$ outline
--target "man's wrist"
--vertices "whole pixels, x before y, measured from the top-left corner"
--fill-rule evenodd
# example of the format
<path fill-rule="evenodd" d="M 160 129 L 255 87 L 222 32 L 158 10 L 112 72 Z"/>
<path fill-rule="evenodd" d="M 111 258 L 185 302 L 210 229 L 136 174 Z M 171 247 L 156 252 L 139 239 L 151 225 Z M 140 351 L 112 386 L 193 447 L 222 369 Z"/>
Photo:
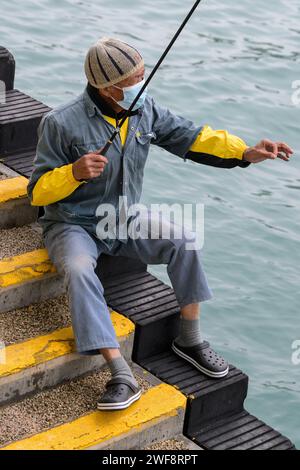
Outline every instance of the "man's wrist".
<path fill-rule="evenodd" d="M 248 162 L 247 157 L 248 152 L 249 154 L 250 147 L 247 147 L 244 151 L 242 158 L 242 161 L 247 162 Z"/>
<path fill-rule="evenodd" d="M 87 182 L 83 179 L 78 179 L 75 175 L 74 168 L 74 164 L 72 164 L 72 175 L 75 182 L 80 183 L 84 183 Z"/>
<path fill-rule="evenodd" d="M 249 152 L 251 147 L 247 147 L 244 152 L 241 160 L 239 164 L 240 167 L 244 168 L 248 167 L 251 163 L 251 162 L 247 160 L 247 155 Z"/>

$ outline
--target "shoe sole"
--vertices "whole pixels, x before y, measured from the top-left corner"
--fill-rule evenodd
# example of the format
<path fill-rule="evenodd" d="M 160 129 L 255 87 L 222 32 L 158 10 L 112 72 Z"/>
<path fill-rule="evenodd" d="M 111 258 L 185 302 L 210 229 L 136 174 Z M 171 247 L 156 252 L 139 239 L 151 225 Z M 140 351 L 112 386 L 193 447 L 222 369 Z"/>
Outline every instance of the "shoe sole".
<path fill-rule="evenodd" d="M 124 409 L 128 407 L 140 398 L 142 394 L 141 390 L 124 402 L 116 403 L 100 403 L 97 405 L 97 409 L 100 410 L 117 410 Z"/>
<path fill-rule="evenodd" d="M 178 355 L 190 363 L 204 374 L 212 378 L 222 378 L 224 377 L 228 374 L 229 370 L 229 366 L 225 371 L 219 372 L 214 372 L 210 371 L 197 363 L 197 362 L 178 349 L 176 347 L 173 343 L 172 345 L 172 350 Z"/>

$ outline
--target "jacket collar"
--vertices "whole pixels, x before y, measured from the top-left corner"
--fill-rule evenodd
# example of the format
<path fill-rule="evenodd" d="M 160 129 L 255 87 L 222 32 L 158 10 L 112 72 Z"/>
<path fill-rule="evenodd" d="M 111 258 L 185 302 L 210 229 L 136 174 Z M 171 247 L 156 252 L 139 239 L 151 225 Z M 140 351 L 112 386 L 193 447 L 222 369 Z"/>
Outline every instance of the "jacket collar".
<path fill-rule="evenodd" d="M 99 94 L 96 89 L 89 84 L 87 84 L 83 94 L 83 99 L 85 107 L 89 117 L 93 117 L 97 114 L 109 116 L 114 118 L 118 120 L 122 119 L 125 113 L 125 110 L 118 113 L 115 112 L 108 104 Z M 141 108 L 134 111 L 131 111 L 130 116 L 138 114 L 141 114 L 142 110 Z"/>

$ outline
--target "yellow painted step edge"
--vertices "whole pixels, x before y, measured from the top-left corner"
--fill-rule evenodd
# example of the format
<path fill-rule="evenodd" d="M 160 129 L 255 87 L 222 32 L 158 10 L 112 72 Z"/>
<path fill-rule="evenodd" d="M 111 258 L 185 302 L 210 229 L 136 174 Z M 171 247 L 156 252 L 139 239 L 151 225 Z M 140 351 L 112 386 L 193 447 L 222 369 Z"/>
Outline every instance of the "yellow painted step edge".
<path fill-rule="evenodd" d="M 72 327 L 60 329 L 49 334 L 30 339 L 21 343 L 16 343 L 5 348 L 6 364 L 0 364 L 0 379 L 7 376 L 21 372 L 24 370 L 71 353 L 75 351 Z M 113 311 L 111 317 L 116 334 L 118 338 L 128 336 L 134 331 L 134 324 L 129 320 L 123 316 Z"/>
<path fill-rule="evenodd" d="M 13 257 L 0 260 L 0 288 L 3 288 L 15 285 L 52 273 L 56 272 L 56 269 L 50 260 L 46 249 L 40 249 L 21 254 Z"/>
<path fill-rule="evenodd" d="M 133 431 L 138 431 L 145 425 L 153 423 L 160 418 L 165 418 L 178 415 L 179 409 L 185 409 L 186 405 L 186 397 L 172 386 L 165 384 L 161 384 L 150 389 L 143 394 L 141 398 L 127 409 L 119 411 L 98 411 L 92 412 L 70 422 L 13 443 L 1 448 L 0 450 L 83 450 L 100 444 L 111 439 Z"/>
<path fill-rule="evenodd" d="M 27 196 L 27 190 L 28 182 L 27 178 L 21 176 L 19 177 L 11 178 L 0 181 L 0 204 L 7 202 L 7 201 Z"/>

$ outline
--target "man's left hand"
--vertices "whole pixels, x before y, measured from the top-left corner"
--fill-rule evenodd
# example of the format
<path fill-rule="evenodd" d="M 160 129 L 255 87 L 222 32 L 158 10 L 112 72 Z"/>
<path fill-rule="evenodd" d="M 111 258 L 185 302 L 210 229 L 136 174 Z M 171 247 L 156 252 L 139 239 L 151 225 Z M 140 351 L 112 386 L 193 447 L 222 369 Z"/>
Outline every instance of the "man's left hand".
<path fill-rule="evenodd" d="M 265 139 L 258 143 L 256 146 L 246 149 L 243 156 L 243 160 L 253 163 L 258 163 L 268 159 L 273 159 L 279 158 L 285 161 L 289 161 L 290 156 L 293 154 L 293 150 L 286 144 L 281 142 L 273 142 L 269 140 Z"/>

